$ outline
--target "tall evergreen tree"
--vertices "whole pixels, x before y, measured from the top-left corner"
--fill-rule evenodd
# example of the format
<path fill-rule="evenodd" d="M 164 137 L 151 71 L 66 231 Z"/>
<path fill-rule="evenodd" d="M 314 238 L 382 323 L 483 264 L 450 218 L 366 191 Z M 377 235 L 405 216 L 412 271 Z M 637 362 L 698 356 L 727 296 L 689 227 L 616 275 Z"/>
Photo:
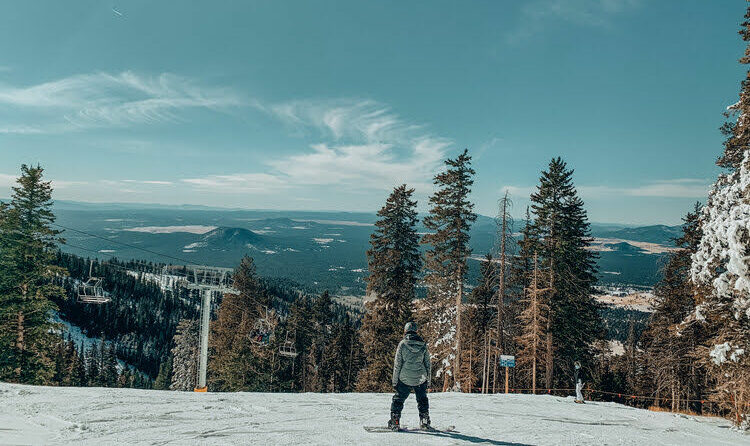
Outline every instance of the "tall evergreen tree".
<path fill-rule="evenodd" d="M 493 306 L 497 292 L 496 279 L 497 271 L 501 266 L 491 254 L 487 254 L 480 264 L 480 280 L 478 284 L 472 291 L 468 300 L 469 305 L 464 314 L 467 323 L 464 332 L 464 379 L 471 384 L 470 389 L 475 388 L 477 383 L 481 383 L 481 393 L 489 393 L 489 383 L 492 370 L 491 365 L 494 357 L 492 353 L 493 333 L 492 329 L 497 322 L 495 310 Z"/>
<path fill-rule="evenodd" d="M 39 384 L 49 383 L 54 372 L 53 355 L 55 340 L 54 325 L 49 319 L 50 313 L 55 307 L 50 298 L 63 296 L 63 289 L 52 284 L 53 277 L 65 275 L 63 269 L 53 266 L 57 244 L 62 241 L 57 230 L 52 228 L 55 218 L 52 209 L 52 188 L 50 182 L 43 181 L 43 168 L 23 165 L 10 204 L 0 207 L 0 380 Z"/>
<path fill-rule="evenodd" d="M 471 252 L 469 245 L 469 235 L 470 225 L 478 218 L 473 211 L 474 205 L 468 200 L 475 172 L 471 167 L 471 157 L 465 149 L 457 158 L 445 160 L 446 170 L 436 175 L 433 181 L 437 189 L 429 199 L 431 207 L 429 214 L 424 220 L 424 225 L 430 232 L 423 237 L 422 242 L 430 246 L 425 255 L 427 298 L 421 306 L 421 319 L 425 326 L 433 358 L 437 360 L 436 377 L 443 379 L 442 390 L 461 388 L 461 318 L 464 289 L 464 282 L 467 272 L 467 260 Z"/>
<path fill-rule="evenodd" d="M 395 188 L 378 214 L 379 219 L 375 224 L 375 230 L 370 239 L 371 248 L 367 252 L 368 263 L 367 294 L 370 301 L 365 304 L 366 310 L 360 330 L 360 337 L 363 347 L 366 364 L 359 374 L 357 386 L 360 391 L 387 391 L 390 387 L 392 369 L 395 350 L 401 338 L 404 325 L 412 318 L 412 303 L 415 297 L 415 288 L 422 265 L 419 249 L 419 238 L 416 227 L 418 221 L 417 202 L 412 197 L 414 190 L 402 185 Z"/>
<path fill-rule="evenodd" d="M 173 360 L 171 355 L 165 360 L 164 360 L 160 366 L 159 372 L 154 382 L 154 390 L 170 390 L 170 386 L 172 379 L 172 374 Z"/>
<path fill-rule="evenodd" d="M 510 214 L 512 204 L 507 190 L 499 203 L 496 224 L 495 250 L 499 259 L 498 272 L 496 276 L 497 283 L 496 292 L 496 323 L 494 344 L 495 348 L 490 350 L 491 354 L 489 360 L 493 365 L 492 375 L 493 379 L 493 393 L 496 389 L 498 372 L 499 355 L 508 354 L 512 352 L 511 348 L 514 316 L 508 297 L 511 286 L 512 261 L 510 255 L 515 244 L 513 233 L 513 220 Z M 486 390 L 489 391 L 489 385 Z"/>
<path fill-rule="evenodd" d="M 198 320 L 186 319 L 182 319 L 178 325 L 176 333 L 174 337 L 174 346 L 172 350 L 173 364 L 173 372 L 170 386 L 170 390 L 191 391 L 197 386 L 197 366 L 199 358 L 199 330 L 200 324 Z"/>
<path fill-rule="evenodd" d="M 331 333 L 331 341 L 327 350 L 325 360 L 329 367 L 328 381 L 325 390 L 331 392 L 349 392 L 353 390 L 359 367 L 359 356 L 357 338 L 357 334 L 353 326 L 347 316 L 343 322 L 338 322 L 333 325 Z"/>
<path fill-rule="evenodd" d="M 329 347 L 332 324 L 333 323 L 332 300 L 329 292 L 326 289 L 315 301 L 312 308 L 313 321 L 311 329 L 312 333 L 310 350 L 307 356 L 307 361 L 306 366 L 308 370 L 307 376 L 308 380 L 308 390 L 316 392 L 323 392 L 327 390 L 330 376 L 332 371 L 331 366 L 327 361 L 329 357 L 327 351 Z"/>
<path fill-rule="evenodd" d="M 217 319 L 211 323 L 209 374 L 208 378 L 210 387 L 217 391 L 266 391 L 270 378 L 271 352 L 263 346 L 255 345 L 251 339 L 251 334 L 261 314 L 265 317 L 269 297 L 258 279 L 252 258 L 245 256 L 233 275 L 234 287 L 240 294 L 226 294 L 219 307 Z"/>
<path fill-rule="evenodd" d="M 592 287 L 596 280 L 595 253 L 586 249 L 591 242 L 589 225 L 582 201 L 578 196 L 572 181 L 573 172 L 560 157 L 551 160 L 548 169 L 542 173 L 537 191 L 531 195 L 532 209 L 534 215 L 533 234 L 538 238 L 539 252 L 548 275 L 550 292 L 547 336 L 545 348 L 545 380 L 548 388 L 556 384 L 570 383 L 573 372 L 573 362 L 580 361 L 584 367 L 591 368 L 593 364 L 595 342 L 603 337 L 603 325 L 598 312 L 598 305 L 592 296 Z"/>
<path fill-rule="evenodd" d="M 101 357 L 98 343 L 92 343 L 86 355 L 86 374 L 88 378 L 88 385 L 96 387 L 102 386 L 101 375 Z"/>
<path fill-rule="evenodd" d="M 647 382 L 643 384 L 637 375 L 637 370 L 629 372 L 629 381 L 634 390 L 653 395 L 658 401 L 666 399 L 670 402 L 672 410 L 690 409 L 687 400 L 704 400 L 702 377 L 706 376 L 706 370 L 696 356 L 696 347 L 706 340 L 702 328 L 699 324 L 682 325 L 682 321 L 694 311 L 696 290 L 690 278 L 691 257 L 696 251 L 701 237 L 700 218 L 700 204 L 696 204 L 695 209 L 685 217 L 681 236 L 674 241 L 679 250 L 671 254 L 662 272 L 662 278 L 655 288 L 654 312 L 641 338 L 640 349 L 644 354 L 639 355 L 635 346 L 628 349 L 636 357 L 643 367 L 639 368 L 649 372 Z M 699 404 L 691 409 L 700 409 Z"/>
<path fill-rule="evenodd" d="M 722 129 L 727 137 L 724 152 L 716 164 L 727 169 L 715 182 L 701 216 L 702 237 L 692 258 L 691 276 L 698 289 L 695 311 L 689 319 L 701 322 L 712 335 L 701 354 L 715 383 L 714 390 L 722 401 L 732 401 L 728 406 L 737 425 L 750 429 L 750 279 L 750 203 L 750 146 L 750 69 L 741 85 L 739 100 L 729 111 L 727 118 L 737 117 L 734 122 L 728 121 Z M 740 34 L 745 42 L 750 42 L 750 8 L 748 8 Z M 750 64 L 750 43 L 740 63 Z"/>

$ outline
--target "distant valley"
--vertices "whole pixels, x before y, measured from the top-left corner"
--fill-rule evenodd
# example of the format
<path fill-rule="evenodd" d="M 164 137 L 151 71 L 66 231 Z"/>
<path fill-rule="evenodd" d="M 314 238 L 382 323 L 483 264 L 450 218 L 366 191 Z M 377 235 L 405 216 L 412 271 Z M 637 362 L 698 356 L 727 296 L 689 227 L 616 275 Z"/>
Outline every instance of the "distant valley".
<path fill-rule="evenodd" d="M 363 296 L 365 285 L 363 278 L 367 275 L 365 255 L 377 216 L 373 213 L 229 210 L 173 207 L 169 208 L 62 203 L 56 209 L 59 224 L 78 231 L 66 230 L 64 235 L 68 243 L 62 249 L 85 257 L 141 259 L 162 263 L 187 263 L 234 267 L 244 255 L 251 255 L 256 261 L 259 273 L 264 276 L 289 278 L 314 291 L 328 289 L 340 296 Z M 600 283 L 651 286 L 658 280 L 658 271 L 669 251 L 673 249 L 671 240 L 679 234 L 679 228 L 661 225 L 640 227 L 592 224 L 592 235 L 595 239 L 591 249 L 599 252 Z M 476 275 L 480 258 L 494 247 L 495 220 L 481 215 L 472 228 L 471 246 L 474 254 L 470 263 L 471 275 Z"/>

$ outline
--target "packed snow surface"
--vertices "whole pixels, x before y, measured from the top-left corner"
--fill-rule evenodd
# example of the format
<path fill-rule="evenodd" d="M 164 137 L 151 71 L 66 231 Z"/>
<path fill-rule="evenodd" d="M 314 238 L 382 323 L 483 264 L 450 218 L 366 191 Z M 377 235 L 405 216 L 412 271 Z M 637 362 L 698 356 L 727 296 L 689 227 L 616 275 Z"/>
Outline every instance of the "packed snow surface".
<path fill-rule="evenodd" d="M 126 389 L 37 387 L 0 383 L 0 444 L 250 444 L 315 445 L 320 444 L 355 445 L 452 445 L 475 444 L 500 445 L 651 445 L 750 445 L 750 436 L 730 428 L 724 419 L 695 417 L 643 410 L 612 403 L 574 404 L 572 398 L 520 395 L 430 394 L 432 422 L 437 426 L 455 425 L 456 433 L 367 433 L 362 426 L 384 424 L 388 417 L 390 394 L 329 394 L 193 393 Z M 414 426 L 418 423 L 415 400 L 412 395 L 405 406 L 402 424 Z"/>

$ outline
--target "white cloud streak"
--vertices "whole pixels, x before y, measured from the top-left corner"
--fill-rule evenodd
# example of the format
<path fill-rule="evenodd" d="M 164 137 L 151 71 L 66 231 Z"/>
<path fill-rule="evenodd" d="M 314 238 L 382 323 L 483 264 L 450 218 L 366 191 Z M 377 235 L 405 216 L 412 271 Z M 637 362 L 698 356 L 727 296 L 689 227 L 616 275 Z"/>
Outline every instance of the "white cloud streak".
<path fill-rule="evenodd" d="M 227 89 L 200 87 L 185 78 L 166 73 L 155 77 L 146 77 L 128 71 L 118 74 L 99 73 L 78 75 L 26 87 L 17 87 L 0 84 L 0 106 L 29 114 L 38 122 L 0 127 L 0 133 L 32 134 L 37 133 L 56 133 L 102 127 L 123 127 L 135 124 L 153 124 L 177 120 L 181 111 L 198 108 L 218 110 L 243 104 L 238 96 Z"/>
<path fill-rule="evenodd" d="M 565 22 L 580 26 L 599 27 L 607 27 L 611 25 L 612 17 L 637 7 L 641 0 L 537 0 L 524 3 L 521 9 L 518 26 L 512 29 L 506 36 L 506 42 L 511 43 L 517 43 L 543 31 L 550 22 Z"/>
<path fill-rule="evenodd" d="M 386 106 L 370 100 L 349 100 L 330 101 L 297 101 L 271 106 L 266 110 L 287 124 L 301 130 L 314 129 L 329 141 L 312 144 L 308 152 L 269 161 L 269 165 L 290 183 L 319 185 L 326 184 L 347 185 L 356 189 L 373 189 L 386 190 L 404 182 L 424 193 L 431 188 L 430 179 L 438 169 L 453 141 L 431 135 L 423 126 L 407 122 L 394 113 Z"/>
<path fill-rule="evenodd" d="M 199 178 L 192 178 L 180 180 L 184 183 L 192 186 L 199 190 L 227 193 L 265 193 L 274 191 L 287 186 L 286 182 L 277 176 L 264 173 L 249 173 L 245 174 L 221 175 L 215 175 Z"/>
<path fill-rule="evenodd" d="M 711 182 L 705 179 L 688 179 L 681 179 L 655 180 L 646 184 L 633 187 L 615 187 L 604 185 L 585 185 L 576 187 L 580 195 L 583 199 L 599 199 L 619 196 L 665 198 L 692 198 L 699 199 L 707 197 Z M 501 192 L 508 191 L 513 197 L 528 198 L 530 194 L 536 191 L 536 187 L 528 186 L 511 186 L 502 187 Z"/>
<path fill-rule="evenodd" d="M 315 101 L 294 101 L 266 106 L 255 103 L 256 107 L 274 117 L 298 133 L 312 133 L 320 142 L 311 144 L 302 153 L 270 158 L 265 161 L 266 173 L 241 173 L 230 175 L 217 175 L 182 180 L 187 184 L 203 190 L 212 190 L 231 193 L 265 193 L 284 188 L 316 186 L 336 186 L 345 191 L 388 190 L 403 182 L 423 193 L 431 190 L 431 178 L 439 168 L 452 142 L 448 139 L 432 136 L 421 126 L 407 122 L 395 114 L 386 106 L 370 100 L 339 99 Z"/>

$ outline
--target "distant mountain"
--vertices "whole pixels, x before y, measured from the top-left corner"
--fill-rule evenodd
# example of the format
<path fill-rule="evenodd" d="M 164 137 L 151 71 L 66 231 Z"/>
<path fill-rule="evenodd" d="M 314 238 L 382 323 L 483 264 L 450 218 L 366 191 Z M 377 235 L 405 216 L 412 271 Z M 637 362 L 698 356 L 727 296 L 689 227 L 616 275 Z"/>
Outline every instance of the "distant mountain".
<path fill-rule="evenodd" d="M 612 238 L 636 241 L 654 243 L 669 246 L 674 244 L 673 239 L 680 236 L 682 231 L 680 226 L 652 225 L 651 226 L 635 227 L 612 230 L 604 230 L 592 231 L 592 236 L 600 238 Z"/>
<path fill-rule="evenodd" d="M 219 227 L 209 232 L 202 236 L 202 241 L 206 247 L 231 248 L 245 248 L 249 245 L 255 245 L 263 242 L 264 237 L 248 229 L 233 227 Z"/>
<path fill-rule="evenodd" d="M 615 252 L 627 254 L 640 254 L 644 252 L 644 250 L 638 247 L 632 245 L 626 242 L 617 243 L 613 244 L 607 246 Z"/>

